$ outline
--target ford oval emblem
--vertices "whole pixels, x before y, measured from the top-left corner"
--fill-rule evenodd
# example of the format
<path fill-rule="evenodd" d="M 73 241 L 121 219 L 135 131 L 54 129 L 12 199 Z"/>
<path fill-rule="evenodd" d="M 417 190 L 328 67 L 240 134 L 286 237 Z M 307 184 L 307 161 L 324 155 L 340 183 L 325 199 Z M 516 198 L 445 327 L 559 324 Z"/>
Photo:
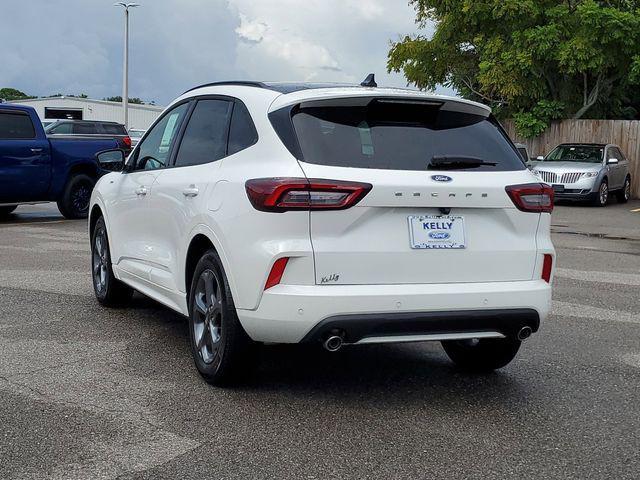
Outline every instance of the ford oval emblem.
<path fill-rule="evenodd" d="M 438 231 L 434 231 L 436 232 L 430 232 L 429 235 L 430 238 L 438 240 L 445 240 L 450 238 L 450 234 L 446 232 Z"/>
<path fill-rule="evenodd" d="M 435 175 L 431 176 L 431 179 L 437 182 L 451 182 L 453 179 L 451 177 L 444 175 Z"/>

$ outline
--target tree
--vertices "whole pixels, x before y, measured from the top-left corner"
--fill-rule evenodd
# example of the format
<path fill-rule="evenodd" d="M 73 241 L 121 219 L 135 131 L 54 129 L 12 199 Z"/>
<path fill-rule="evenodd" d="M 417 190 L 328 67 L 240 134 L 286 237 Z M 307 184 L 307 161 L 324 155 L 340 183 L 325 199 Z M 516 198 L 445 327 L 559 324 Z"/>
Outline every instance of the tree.
<path fill-rule="evenodd" d="M 5 88 L 0 88 L 0 98 L 7 101 L 33 98 L 35 97 L 30 96 L 19 90 L 13 88 L 7 87 L 3 87 Z"/>
<path fill-rule="evenodd" d="M 542 132 L 551 119 L 565 117 L 629 118 L 637 115 L 638 100 L 637 85 L 640 81 L 640 1 L 553 0 L 410 0 L 416 9 L 418 25 L 425 28 L 430 21 L 435 22 L 435 33 L 429 38 L 423 35 L 408 36 L 392 45 L 388 59 L 388 71 L 403 72 L 409 82 L 421 88 L 435 88 L 439 83 L 453 88 L 464 97 L 490 104 L 499 117 L 513 117 L 520 133 L 530 137 Z"/>
<path fill-rule="evenodd" d="M 144 105 L 145 103 L 143 100 L 137 97 L 130 97 L 128 101 L 128 103 L 133 104 L 137 104 Z M 112 97 L 108 97 L 102 99 L 106 101 L 117 102 L 122 102 L 122 96 L 114 96 Z"/>

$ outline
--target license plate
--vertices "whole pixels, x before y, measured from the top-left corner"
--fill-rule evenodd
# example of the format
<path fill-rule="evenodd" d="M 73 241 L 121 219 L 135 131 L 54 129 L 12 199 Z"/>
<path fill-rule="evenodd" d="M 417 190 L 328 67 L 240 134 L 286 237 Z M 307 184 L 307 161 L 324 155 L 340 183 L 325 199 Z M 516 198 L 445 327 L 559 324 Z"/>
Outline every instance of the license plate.
<path fill-rule="evenodd" d="M 552 187 L 555 192 L 563 192 L 565 189 L 564 185 L 559 184 L 556 184 L 552 185 Z"/>
<path fill-rule="evenodd" d="M 464 220 L 462 216 L 449 216 L 425 215 L 423 216 L 408 216 L 410 239 L 410 246 L 414 249 L 465 249 Z"/>

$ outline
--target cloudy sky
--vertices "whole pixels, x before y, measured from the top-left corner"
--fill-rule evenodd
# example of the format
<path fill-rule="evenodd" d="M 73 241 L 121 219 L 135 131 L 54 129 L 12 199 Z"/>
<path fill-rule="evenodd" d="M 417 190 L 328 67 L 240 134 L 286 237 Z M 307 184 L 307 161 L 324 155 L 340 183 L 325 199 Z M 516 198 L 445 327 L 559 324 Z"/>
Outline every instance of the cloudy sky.
<path fill-rule="evenodd" d="M 370 72 L 376 72 L 379 84 L 403 87 L 406 83 L 402 75 L 386 74 L 386 57 L 390 42 L 404 35 L 418 32 L 413 9 L 406 0 L 138 0 L 142 5 L 131 12 L 130 59 L 130 95 L 164 104 L 188 88 L 206 82 L 233 79 L 288 81 L 294 80 L 359 82 Z M 109 0 L 21 0 L 2 3 L 3 19 L 0 30 L 0 87 L 10 86 L 34 95 L 87 93 L 93 99 L 121 94 L 123 26 L 123 12 Z"/>

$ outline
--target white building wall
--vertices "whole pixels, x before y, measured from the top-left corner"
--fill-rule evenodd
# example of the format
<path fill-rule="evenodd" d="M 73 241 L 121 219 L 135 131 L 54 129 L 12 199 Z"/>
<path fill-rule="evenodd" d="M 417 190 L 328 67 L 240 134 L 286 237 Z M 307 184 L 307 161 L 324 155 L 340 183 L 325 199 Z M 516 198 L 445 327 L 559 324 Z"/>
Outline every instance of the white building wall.
<path fill-rule="evenodd" d="M 55 108 L 76 109 L 83 110 L 83 120 L 111 121 L 121 123 L 124 119 L 122 103 L 77 98 L 63 97 L 54 97 L 52 98 L 30 99 L 10 102 L 17 104 L 32 106 L 36 111 L 41 120 L 45 120 L 45 108 Z M 155 120 L 163 110 L 163 107 L 144 105 L 129 104 L 128 110 L 129 122 L 129 128 L 146 130 Z"/>

